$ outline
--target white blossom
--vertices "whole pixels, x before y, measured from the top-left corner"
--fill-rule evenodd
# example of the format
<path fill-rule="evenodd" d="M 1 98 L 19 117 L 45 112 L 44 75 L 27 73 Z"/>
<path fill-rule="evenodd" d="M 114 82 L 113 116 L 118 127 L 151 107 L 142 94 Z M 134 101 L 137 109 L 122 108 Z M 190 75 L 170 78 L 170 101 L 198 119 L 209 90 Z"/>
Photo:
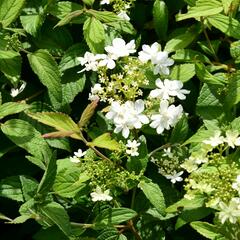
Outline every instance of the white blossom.
<path fill-rule="evenodd" d="M 141 51 L 137 54 L 139 55 L 138 57 L 141 62 L 145 63 L 149 61 L 150 60 L 153 62 L 151 63 L 155 62 L 156 57 L 158 52 L 162 51 L 161 50 L 161 45 L 158 43 L 156 42 L 151 45 L 152 46 L 146 45 L 147 44 L 142 45 L 142 51 Z"/>
<path fill-rule="evenodd" d="M 116 15 L 119 16 L 121 19 L 129 21 L 130 19 L 130 18 L 125 11 L 122 10 Z"/>
<path fill-rule="evenodd" d="M 175 170 L 174 173 L 171 175 L 163 175 L 168 179 L 174 184 L 177 182 L 179 182 L 183 181 L 183 178 L 181 176 L 183 173 L 183 171 L 178 172 L 178 174 Z"/>
<path fill-rule="evenodd" d="M 72 156 L 74 157 L 70 157 L 70 161 L 74 163 L 79 163 L 80 161 L 78 157 L 76 156 Z"/>
<path fill-rule="evenodd" d="M 74 152 L 74 156 L 75 156 L 79 158 L 83 157 L 86 153 L 86 151 L 82 151 L 82 149 L 78 149 L 78 151 L 76 152 Z"/>
<path fill-rule="evenodd" d="M 99 59 L 98 66 L 105 66 L 109 69 L 114 69 L 116 65 L 115 61 L 109 56 L 105 54 L 98 54 L 97 53 L 96 58 L 98 61 Z"/>
<path fill-rule="evenodd" d="M 98 95 L 99 94 L 103 93 L 103 91 L 104 91 L 102 86 L 100 85 L 102 84 L 97 83 L 92 87 L 91 88 L 91 93 L 89 93 L 89 98 L 87 98 L 91 101 L 99 100 L 100 99 Z"/>
<path fill-rule="evenodd" d="M 171 151 L 171 147 L 166 148 L 168 149 L 163 149 L 164 153 L 164 154 L 161 155 L 164 157 L 174 158 L 173 157 L 174 155 Z"/>
<path fill-rule="evenodd" d="M 132 156 L 137 156 L 139 155 L 138 148 L 140 144 L 140 143 L 135 140 L 131 141 L 132 140 L 128 140 L 126 146 L 128 149 L 127 148 L 126 153 Z"/>
<path fill-rule="evenodd" d="M 110 0 L 101 0 L 100 3 L 100 5 L 109 4 L 110 4 Z"/>
<path fill-rule="evenodd" d="M 98 62 L 96 57 L 93 53 L 89 52 L 86 52 L 84 55 L 84 57 L 78 57 L 77 59 L 83 67 L 84 66 L 86 67 L 80 71 L 78 72 L 89 71 L 97 71 L 98 67 Z"/>
<path fill-rule="evenodd" d="M 144 110 L 144 101 L 140 99 L 134 102 L 132 101 L 128 101 L 121 105 L 120 103 L 116 101 L 112 102 L 109 112 L 106 114 L 106 118 L 112 120 L 116 127 L 113 132 L 117 133 L 122 132 L 123 137 L 125 138 L 129 137 L 130 129 L 136 128 L 134 129 L 139 129 L 141 128 L 143 124 L 148 124 L 149 120 L 147 116 L 142 113 Z"/>
<path fill-rule="evenodd" d="M 119 38 L 115 38 L 112 42 L 112 46 L 107 46 L 106 45 L 105 50 L 109 55 L 109 57 L 115 60 L 119 58 L 120 57 L 129 56 L 129 54 L 134 53 L 136 51 L 135 48 L 135 44 L 134 40 L 132 40 L 128 43 L 126 45 L 126 43 L 123 39 Z"/>
<path fill-rule="evenodd" d="M 231 148 L 235 148 L 235 146 L 240 146 L 240 139 L 238 131 L 227 130 L 226 132 L 226 136 L 224 140 L 224 142 L 226 142 Z"/>
<path fill-rule="evenodd" d="M 223 143 L 224 142 L 224 138 L 225 137 L 221 136 L 221 132 L 219 131 L 220 130 L 216 131 L 214 136 L 209 138 L 208 140 L 204 140 L 203 143 L 210 145 L 213 147 L 215 147 Z"/>
<path fill-rule="evenodd" d="M 26 86 L 26 82 L 24 81 L 22 81 L 22 83 L 20 87 L 21 88 L 11 88 L 11 90 L 10 94 L 12 97 L 16 97 L 18 95 L 24 90 Z"/>
<path fill-rule="evenodd" d="M 163 81 L 162 81 L 158 78 L 155 82 L 155 83 L 158 88 L 151 91 L 149 97 L 152 98 L 159 98 L 167 100 L 171 97 L 177 97 L 181 100 L 187 99 L 185 98 L 187 97 L 183 94 L 189 94 L 190 92 L 189 90 L 183 89 L 182 90 L 183 84 L 181 81 L 175 80 L 170 80 L 166 79 Z"/>
<path fill-rule="evenodd" d="M 156 128 L 157 133 L 160 134 L 164 131 L 164 129 L 168 130 L 176 124 L 181 117 L 183 112 L 183 109 L 181 105 L 177 106 L 171 105 L 169 107 L 169 102 L 166 100 L 162 100 L 160 104 L 159 113 L 157 114 L 152 115 L 151 118 L 152 121 L 149 127 Z"/>
<path fill-rule="evenodd" d="M 219 218 L 222 224 L 224 224 L 227 220 L 231 222 L 233 224 L 235 224 L 240 216 L 239 203 L 233 199 L 229 202 L 229 204 L 228 205 L 223 202 L 220 202 L 219 205 L 220 210 L 219 214 Z"/>
<path fill-rule="evenodd" d="M 98 185 L 95 191 L 95 192 L 90 193 L 90 195 L 92 199 L 93 202 L 100 201 L 111 201 L 113 199 L 111 195 L 110 197 L 110 191 L 109 189 L 104 191 L 102 191 L 102 190 Z"/>
<path fill-rule="evenodd" d="M 238 175 L 235 182 L 233 183 L 232 184 L 232 188 L 238 191 L 239 193 L 240 191 L 240 175 Z"/>

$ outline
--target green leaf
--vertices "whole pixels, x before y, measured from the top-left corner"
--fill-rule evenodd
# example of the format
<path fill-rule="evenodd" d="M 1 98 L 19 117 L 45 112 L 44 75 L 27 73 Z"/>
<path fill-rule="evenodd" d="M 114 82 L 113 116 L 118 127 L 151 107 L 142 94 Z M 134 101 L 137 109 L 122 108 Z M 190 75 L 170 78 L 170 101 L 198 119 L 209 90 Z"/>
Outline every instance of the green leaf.
<path fill-rule="evenodd" d="M 172 59 L 176 61 L 191 62 L 197 62 L 199 61 L 203 63 L 210 63 L 210 60 L 203 54 L 197 51 L 189 49 L 180 49 L 176 51 L 174 55 L 171 56 Z"/>
<path fill-rule="evenodd" d="M 37 193 L 37 194 L 41 196 L 42 195 L 47 195 L 49 191 L 52 186 L 56 175 L 57 167 L 56 162 L 56 158 L 55 154 L 51 154 L 49 155 L 45 155 L 45 158 L 47 158 L 46 163 L 47 161 L 47 164 L 46 169 L 42 178 L 38 186 Z"/>
<path fill-rule="evenodd" d="M 120 147 L 120 144 L 114 139 L 112 139 L 110 133 L 105 133 L 101 135 L 96 138 L 91 142 L 88 143 L 89 146 L 93 146 L 107 149 L 114 151 L 119 151 Z"/>
<path fill-rule="evenodd" d="M 29 116 L 38 121 L 42 123 L 55 128 L 56 130 L 66 132 L 73 132 L 70 136 L 73 138 L 77 139 L 81 139 L 80 135 L 78 134 L 79 130 L 79 128 L 75 122 L 67 115 L 63 113 L 57 112 L 39 112 L 37 113 L 28 113 Z"/>
<path fill-rule="evenodd" d="M 80 65 L 80 61 L 76 59 L 78 58 L 77 57 L 84 55 L 85 51 L 86 53 L 86 48 L 85 44 L 81 43 L 77 43 L 79 44 L 75 44 L 68 49 L 67 50 L 64 54 L 59 64 L 60 71 L 62 72 L 70 68 L 72 68 L 76 66 Z"/>
<path fill-rule="evenodd" d="M 65 18 L 68 14 L 72 14 L 71 13 L 82 9 L 82 5 L 73 2 L 67 1 L 62 1 L 51 5 L 48 10 L 52 15 L 60 19 L 61 19 Z M 80 16 L 81 17 L 74 17 L 72 20 L 73 23 L 79 23 L 79 24 L 83 23 L 84 20 L 85 19 Z"/>
<path fill-rule="evenodd" d="M 183 115 L 183 116 L 178 122 L 175 126 L 171 133 L 170 142 L 174 144 L 177 143 L 181 143 L 186 140 L 186 139 L 188 135 L 189 128 L 188 124 L 188 120 L 186 116 L 187 115 Z"/>
<path fill-rule="evenodd" d="M 85 12 L 81 9 L 82 10 L 77 10 L 68 14 L 55 25 L 55 27 L 59 27 L 67 24 L 71 22 L 72 20 L 73 19 L 80 16 Z"/>
<path fill-rule="evenodd" d="M 183 210 L 187 210 L 196 209 L 204 206 L 204 202 L 205 198 L 201 196 L 196 196 L 195 198 L 190 200 L 185 198 L 182 199 L 170 206 L 166 209 L 166 212 L 170 213 L 175 212 L 181 211 Z"/>
<path fill-rule="evenodd" d="M 6 51 L 4 50 L 0 50 L 0 71 L 2 71 L 7 78 L 20 78 L 21 70 L 21 66 L 22 62 L 21 55 L 17 52 L 10 50 Z"/>
<path fill-rule="evenodd" d="M 28 57 L 31 67 L 36 75 L 38 76 L 43 85 L 47 87 L 49 95 L 51 102 L 56 106 L 54 107 L 59 107 L 57 103 L 61 104 L 62 100 L 62 90 L 60 74 L 57 64 L 53 58 L 49 53 L 48 51 L 41 49 L 33 53 L 28 54 Z"/>
<path fill-rule="evenodd" d="M 175 227 L 176 230 L 188 223 L 194 221 L 199 220 L 206 217 L 213 212 L 212 211 L 212 210 L 208 208 L 202 207 L 194 209 L 184 211 L 180 214 L 177 220 Z"/>
<path fill-rule="evenodd" d="M 170 79 L 174 79 L 179 80 L 183 82 L 187 82 L 188 81 L 192 78 L 194 77 L 195 73 L 195 65 L 193 64 L 181 64 L 179 65 L 175 65 L 172 69 L 170 76 Z"/>
<path fill-rule="evenodd" d="M 137 214 L 134 210 L 126 208 L 106 208 L 108 209 L 104 209 L 99 215 L 97 215 L 94 222 L 97 224 L 110 225 L 120 224 L 121 223 L 129 220 L 137 216 Z"/>
<path fill-rule="evenodd" d="M 137 175 L 138 174 L 142 171 L 145 171 L 149 159 L 148 154 L 148 150 L 146 140 L 146 139 L 143 135 L 138 138 L 138 143 L 139 141 L 140 145 L 138 148 L 139 155 L 137 156 L 133 156 L 129 158 L 126 165 L 128 170 L 130 171 L 134 171 Z"/>
<path fill-rule="evenodd" d="M 217 14 L 223 11 L 223 8 L 222 3 L 216 0 L 210 0 L 212 1 L 204 0 L 197 0 L 195 6 L 189 8 L 188 12 L 185 14 L 179 14 L 176 16 L 176 20 L 179 21 L 190 18 L 208 17 L 209 16 Z"/>
<path fill-rule="evenodd" d="M 221 96 L 219 93 L 219 88 L 214 85 L 212 85 L 204 84 L 200 92 L 200 93 L 196 107 L 196 111 L 198 115 L 199 115 L 204 119 L 215 119 L 219 117 L 224 113 L 223 106 L 221 103 Z"/>
<path fill-rule="evenodd" d="M 22 148 L 23 148 L 29 153 L 33 155 L 33 157 L 28 157 L 29 160 L 38 166 L 43 169 L 45 169 L 45 165 L 46 163 L 44 157 L 46 153 L 46 155 L 50 154 L 50 150 L 47 143 L 44 140 L 41 136 L 41 135 L 32 125 L 25 121 L 18 119 L 11 119 L 1 125 L 1 128 L 4 134 L 12 141 L 17 145 Z"/>
<path fill-rule="evenodd" d="M 162 192 L 158 185 L 152 182 L 140 181 L 140 182 L 138 185 L 138 186 L 143 192 L 147 198 L 151 203 L 159 212 L 161 215 L 165 215 L 165 207 L 166 209 L 164 197 Z"/>
<path fill-rule="evenodd" d="M 31 178 L 27 176 L 21 176 L 23 175 L 19 176 L 22 187 L 22 191 L 23 195 L 25 201 L 27 201 L 34 197 L 37 191 L 38 186 L 38 182 L 34 179 Z"/>
<path fill-rule="evenodd" d="M 16 201 L 23 202 L 24 200 L 22 191 L 21 184 L 19 177 L 20 176 L 12 176 L 1 180 L 0 183 L 0 196 L 3 197 L 9 198 Z"/>
<path fill-rule="evenodd" d="M 136 31 L 133 26 L 130 22 L 126 20 L 127 21 L 118 21 L 105 23 L 108 25 L 112 27 L 114 28 L 112 29 L 119 31 L 120 33 L 124 33 L 132 35 L 136 34 Z"/>
<path fill-rule="evenodd" d="M 216 15 L 209 17 L 208 18 L 209 23 L 213 26 L 221 31 L 227 35 L 233 37 L 237 39 L 240 39 L 240 32 L 238 31 L 240 27 L 240 22 L 235 19 L 229 16 L 229 17 L 226 16 L 222 14 L 216 14 Z"/>
<path fill-rule="evenodd" d="M 83 91 L 85 84 L 86 80 L 86 76 L 84 75 L 80 75 L 78 80 L 76 81 L 70 82 L 63 84 L 62 85 L 63 100 L 63 104 L 67 104 L 71 103 L 78 94 Z"/>
<path fill-rule="evenodd" d="M 206 69 L 205 65 L 201 63 L 195 63 L 195 68 L 197 77 L 203 82 L 210 84 L 217 85 L 224 85 L 226 83 L 225 80 L 219 77 L 213 75 L 209 72 Z"/>
<path fill-rule="evenodd" d="M 119 240 L 121 239 L 119 235 L 119 233 L 117 229 L 113 227 L 107 227 L 102 231 L 101 231 L 100 235 L 95 239 L 98 240 Z"/>
<path fill-rule="evenodd" d="M 230 108 L 236 104 L 240 102 L 240 83 L 239 79 L 240 71 L 237 71 L 237 72 L 230 75 L 228 88 L 228 92 L 225 100 L 226 100 L 225 102 L 228 107 L 229 108 Z"/>
<path fill-rule="evenodd" d="M 16 217 L 16 218 L 9 222 L 7 223 L 12 224 L 21 224 L 27 221 L 27 220 L 33 218 L 29 215 L 21 215 L 23 216 Z"/>
<path fill-rule="evenodd" d="M 170 39 L 166 44 L 164 51 L 171 52 L 184 48 L 191 44 L 201 32 L 202 31 L 201 26 L 200 24 L 195 24 L 190 27 L 185 31 L 184 32 L 177 35 Z"/>
<path fill-rule="evenodd" d="M 154 28 L 159 38 L 164 40 L 165 38 L 166 40 L 167 29 L 168 31 L 168 10 L 167 6 L 164 1 L 160 0 L 155 0 L 154 4 L 153 5 L 153 16 Z"/>
<path fill-rule="evenodd" d="M 78 167 L 70 166 L 70 167 L 62 169 L 62 170 L 58 172 L 55 180 L 53 185 L 53 189 L 55 193 L 63 197 L 69 198 L 73 198 L 81 189 L 81 188 L 85 186 L 84 182 L 85 182 L 90 178 L 86 174 L 81 171 Z M 69 158 L 68 161 L 70 162 Z"/>
<path fill-rule="evenodd" d="M 230 52 L 231 56 L 235 59 L 235 63 L 240 63 L 240 41 L 238 40 L 239 41 L 232 42 L 230 46 Z"/>
<path fill-rule="evenodd" d="M 5 103 L 1 105 L 0 106 L 0 119 L 1 119 L 9 115 L 15 114 L 23 111 L 29 108 L 30 106 L 28 104 L 24 103 L 10 102 L 6 102 L 8 103 Z"/>
<path fill-rule="evenodd" d="M 89 17 L 84 23 L 83 27 L 83 31 L 84 37 L 90 49 L 93 53 L 102 53 L 104 49 L 105 33 L 103 24 L 97 19 L 94 17 Z"/>
<path fill-rule="evenodd" d="M 81 0 L 87 5 L 92 6 L 93 5 L 95 0 Z"/>
<path fill-rule="evenodd" d="M 91 9 L 90 9 L 86 12 L 89 14 L 90 14 L 97 19 L 102 22 L 106 23 L 115 22 L 119 22 L 124 21 L 123 19 L 119 17 L 116 13 L 108 11 L 98 11 Z"/>
<path fill-rule="evenodd" d="M 40 211 L 44 217 L 48 218 L 52 223 L 52 225 L 55 224 L 58 226 L 67 237 L 71 237 L 72 234 L 71 229 L 70 223 L 69 221 L 69 217 L 66 211 L 63 206 L 62 207 L 59 203 L 53 202 L 50 203 L 42 207 L 41 206 Z"/>
<path fill-rule="evenodd" d="M 45 16 L 38 14 L 36 14 L 34 15 L 20 16 L 20 20 L 25 31 L 30 34 L 36 37 L 38 32 L 42 25 L 45 19 Z"/>
<path fill-rule="evenodd" d="M 217 226 L 210 224 L 206 222 L 203 222 L 198 221 L 190 223 L 191 227 L 195 229 L 200 234 L 208 239 L 210 239 L 214 240 L 218 238 L 223 237 L 219 232 Z"/>
<path fill-rule="evenodd" d="M 21 10 L 25 3 L 25 0 L 1 0 L 0 3 L 0 21 L 2 24 L 4 28 L 8 26 L 10 24 L 17 18 L 21 11 Z"/>

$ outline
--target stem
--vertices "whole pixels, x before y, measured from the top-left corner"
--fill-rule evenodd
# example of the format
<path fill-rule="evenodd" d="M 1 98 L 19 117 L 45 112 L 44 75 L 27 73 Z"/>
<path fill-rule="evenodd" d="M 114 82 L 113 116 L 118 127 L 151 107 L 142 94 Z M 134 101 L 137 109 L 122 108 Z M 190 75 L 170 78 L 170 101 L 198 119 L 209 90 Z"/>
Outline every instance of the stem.
<path fill-rule="evenodd" d="M 213 47 L 209 38 L 205 27 L 203 21 L 203 17 L 200 18 L 201 20 L 203 32 L 210 48 L 214 56 L 214 58 L 218 63 L 219 61 L 219 60 Z"/>
<path fill-rule="evenodd" d="M 36 97 L 45 91 L 43 90 L 41 90 L 37 92 L 31 96 L 23 100 L 27 102 L 28 101 Z"/>
<path fill-rule="evenodd" d="M 162 150 L 169 147 L 178 145 L 179 144 L 175 144 L 167 143 L 155 149 L 147 155 L 149 156 L 147 157 L 151 157 L 152 155 L 160 150 Z"/>
<path fill-rule="evenodd" d="M 131 220 L 129 221 L 128 222 L 128 226 L 130 230 L 131 230 L 134 235 L 136 240 L 142 240 L 141 237 L 136 230 L 133 224 L 133 221 Z"/>
<path fill-rule="evenodd" d="M 91 224 L 81 223 L 71 222 L 72 227 L 73 226 L 76 226 L 86 228 L 91 228 L 95 226 L 95 224 Z M 128 226 L 124 225 L 113 225 L 114 227 L 119 228 L 125 228 Z"/>
<path fill-rule="evenodd" d="M 133 188 L 133 190 L 131 202 L 131 209 L 135 208 L 134 207 L 135 198 L 136 194 L 136 188 Z"/>

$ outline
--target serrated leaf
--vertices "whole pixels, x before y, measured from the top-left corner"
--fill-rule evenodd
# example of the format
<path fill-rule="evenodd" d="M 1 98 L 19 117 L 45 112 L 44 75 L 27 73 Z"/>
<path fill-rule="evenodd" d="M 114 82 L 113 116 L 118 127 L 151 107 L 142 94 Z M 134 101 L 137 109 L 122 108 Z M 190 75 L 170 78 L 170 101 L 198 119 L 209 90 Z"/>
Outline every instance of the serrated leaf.
<path fill-rule="evenodd" d="M 193 62 L 197 62 L 199 61 L 203 63 L 210 63 L 210 60 L 204 55 L 200 52 L 194 50 L 188 49 L 180 49 L 176 51 L 174 55 L 171 56 L 172 59 L 176 61 Z"/>
<path fill-rule="evenodd" d="M 220 234 L 218 229 L 217 226 L 210 224 L 206 222 L 203 222 L 198 221 L 190 223 L 191 227 L 195 229 L 200 234 L 208 239 L 210 239 L 214 240 L 218 238 L 223 237 L 224 236 Z"/>
<path fill-rule="evenodd" d="M 196 112 L 204 119 L 215 119 L 222 115 L 224 111 L 223 110 L 223 106 L 220 101 L 221 99 L 221 97 L 218 92 L 219 88 L 205 84 L 204 84 L 201 90 L 199 95 L 198 100 L 196 107 Z"/>
<path fill-rule="evenodd" d="M 62 72 L 70 68 L 72 68 L 76 66 L 80 65 L 80 61 L 76 59 L 78 58 L 77 57 L 84 55 L 84 54 L 86 51 L 86 45 L 82 43 L 77 43 L 79 44 L 75 44 L 68 49 L 67 50 L 64 54 L 59 64 L 60 71 L 62 71 Z M 64 94 L 63 95 L 64 97 Z"/>
<path fill-rule="evenodd" d="M 59 171 L 54 182 L 53 187 L 54 192 L 59 195 L 63 197 L 69 198 L 73 198 L 81 189 L 81 188 L 85 186 L 84 182 L 85 182 L 90 178 L 86 174 L 81 172 L 81 170 L 77 167 L 72 167 L 71 165 L 71 167 L 63 169 L 64 170 Z"/>
<path fill-rule="evenodd" d="M 1 105 L 0 106 L 0 119 L 1 119 L 9 115 L 15 114 L 23 111 L 29 108 L 30 106 L 28 104 L 24 103 L 10 102 L 6 102 L 8 103 L 5 103 Z"/>
<path fill-rule="evenodd" d="M 137 175 L 138 174 L 142 171 L 145 171 L 149 159 L 148 154 L 148 150 L 146 140 L 146 139 L 143 135 L 138 138 L 138 142 L 140 143 L 140 147 L 139 145 L 138 150 L 139 155 L 137 156 L 133 156 L 129 158 L 126 165 L 128 170 L 130 171 L 134 171 Z"/>
<path fill-rule="evenodd" d="M 47 125 L 55 128 L 56 130 L 66 132 L 70 132 L 70 131 L 74 132 L 70 137 L 77 139 L 81 139 L 80 135 L 79 134 L 79 128 L 75 122 L 67 115 L 63 113 L 57 112 L 40 112 L 38 113 L 28 113 L 29 116 L 38 121 Z"/>
<path fill-rule="evenodd" d="M 207 70 L 204 64 L 200 63 L 195 63 L 195 68 L 197 77 L 203 82 L 208 83 L 206 84 L 220 85 L 224 85 L 226 83 L 225 80 L 219 77 L 213 75 L 209 72 Z"/>
<path fill-rule="evenodd" d="M 56 224 L 59 228 L 66 236 L 71 237 L 72 234 L 71 229 L 70 223 L 69 221 L 69 217 L 66 211 L 63 206 L 62 207 L 59 203 L 53 202 L 41 207 L 40 210 L 43 216 L 49 219 L 52 223 L 53 224 L 51 225 Z"/>
<path fill-rule="evenodd" d="M 101 135 L 96 138 L 91 142 L 88 143 L 89 146 L 93 146 L 107 149 L 114 151 L 114 150 L 117 151 L 120 149 L 120 144 L 114 139 L 112 139 L 110 133 L 105 133 Z"/>
<path fill-rule="evenodd" d="M 177 143 L 181 143 L 186 140 L 188 134 L 189 128 L 188 124 L 188 120 L 186 116 L 187 115 L 183 115 L 183 116 L 178 122 L 173 129 L 171 134 L 170 141 L 173 144 Z"/>
<path fill-rule="evenodd" d="M 14 78 L 12 77 L 18 78 L 20 77 L 21 71 L 21 66 L 22 62 L 21 55 L 17 52 L 10 50 L 4 51 L 6 50 L 0 50 L 0 71 L 2 71 L 5 75 L 7 77 Z"/>
<path fill-rule="evenodd" d="M 45 156 L 47 164 L 46 169 L 42 178 L 38 186 L 37 193 L 39 196 L 40 198 L 41 196 L 42 195 L 47 195 L 49 191 L 52 186 L 56 175 L 57 169 L 56 161 L 56 157 L 54 153 L 50 154 Z"/>
<path fill-rule="evenodd" d="M 5 29 L 5 27 L 6 27 L 14 21 L 20 13 L 23 6 L 24 6 L 25 2 L 25 0 L 1 0 L 0 3 L 0 21 Z"/>
<path fill-rule="evenodd" d="M 170 78 L 173 79 L 179 80 L 183 82 L 187 82 L 188 81 L 192 78 L 194 77 L 195 73 L 195 65 L 193 64 L 182 64 L 178 65 L 175 65 L 172 69 L 171 73 L 170 74 Z"/>
<path fill-rule="evenodd" d="M 117 229 L 113 227 L 108 227 L 104 229 L 97 238 L 96 240 L 120 240 L 119 235 L 119 233 Z"/>
<path fill-rule="evenodd" d="M 123 222 L 127 221 L 137 216 L 137 214 L 134 210 L 126 208 L 107 208 L 109 209 L 104 209 L 100 214 L 96 216 L 95 220 L 95 224 L 112 225 L 119 224 Z"/>
<path fill-rule="evenodd" d="M 186 47 L 192 43 L 195 39 L 201 32 L 202 30 L 200 25 L 198 24 L 194 25 L 193 25 L 189 28 L 183 33 L 179 34 L 168 41 L 166 44 L 164 51 L 171 52 L 175 51 L 179 49 L 182 49 Z"/>
<path fill-rule="evenodd" d="M 100 21 L 105 23 L 114 22 L 119 22 L 124 21 L 123 19 L 119 17 L 116 13 L 108 11 L 98 11 L 91 9 L 90 8 L 87 12 Z"/>
<path fill-rule="evenodd" d="M 142 180 L 138 185 L 138 186 L 143 192 L 147 198 L 156 209 L 158 210 L 160 214 L 164 216 L 165 214 L 165 207 L 166 209 L 164 197 L 162 192 L 158 185 L 152 182 L 147 182 Z"/>
<path fill-rule="evenodd" d="M 47 138 L 55 138 L 70 137 L 74 132 L 72 131 L 58 131 L 56 132 L 46 133 L 41 136 L 46 139 Z"/>
<path fill-rule="evenodd" d="M 87 106 L 84 110 L 82 114 L 78 123 L 78 125 L 80 129 L 84 127 L 86 127 L 86 126 L 93 115 L 97 106 L 98 102 L 96 99 L 95 101 L 93 101 L 89 104 Z"/>
<path fill-rule="evenodd" d="M 25 31 L 30 34 L 36 37 L 38 32 L 42 25 L 45 19 L 45 16 L 38 14 L 36 14 L 34 15 L 20 16 L 20 20 Z"/>
<path fill-rule="evenodd" d="M 119 32 L 133 35 L 136 34 L 136 31 L 133 26 L 130 22 L 126 20 L 126 21 L 111 22 L 105 23 L 108 25 L 112 27 Z"/>
<path fill-rule="evenodd" d="M 216 14 L 216 15 L 209 17 L 208 18 L 209 23 L 213 26 L 221 31 L 227 35 L 233 37 L 237 39 L 240 39 L 240 32 L 238 31 L 240 27 L 240 25 L 239 21 L 229 16 L 229 17 L 222 14 Z"/>
<path fill-rule="evenodd" d="M 160 0 L 155 0 L 155 1 L 153 5 L 153 16 L 154 28 L 157 34 L 160 39 L 165 39 L 166 37 L 167 32 L 168 28 L 168 10 L 167 6 L 164 1 Z"/>
<path fill-rule="evenodd" d="M 61 104 L 62 100 L 62 90 L 60 74 L 57 64 L 53 58 L 49 53 L 48 51 L 41 49 L 33 53 L 28 54 L 29 64 L 30 62 L 31 67 L 36 75 L 38 76 L 43 85 L 47 87 L 50 99 L 53 105 L 57 108 L 59 108 L 59 104 Z"/>
<path fill-rule="evenodd" d="M 90 17 L 84 22 L 83 29 L 84 37 L 90 49 L 93 53 L 102 53 L 104 49 L 105 33 L 103 24 L 97 19 L 94 17 Z"/>
<path fill-rule="evenodd" d="M 181 211 L 183 210 L 187 210 L 196 209 L 204 206 L 204 204 L 205 198 L 201 196 L 196 196 L 195 198 L 190 200 L 185 198 L 182 199 L 166 208 L 166 212 L 170 213 L 175 212 Z"/>
<path fill-rule="evenodd" d="M 38 182 L 34 179 L 30 178 L 31 177 L 20 175 L 22 176 L 19 176 L 22 187 L 22 191 L 23 195 L 25 201 L 27 201 L 34 197 L 37 191 L 38 186 Z"/>
<path fill-rule="evenodd" d="M 24 215 L 17 217 L 11 221 L 7 223 L 10 224 L 21 224 L 27 221 L 27 220 L 33 218 L 29 215 Z"/>
<path fill-rule="evenodd" d="M 20 181 L 19 176 L 12 176 L 1 180 L 0 183 L 0 196 L 3 197 L 9 198 L 13 200 L 23 202 L 24 200 L 21 186 L 21 182 Z"/>
<path fill-rule="evenodd" d="M 41 136 L 41 135 L 32 125 L 25 121 L 18 119 L 11 119 L 1 125 L 1 128 L 4 134 L 12 141 L 17 145 L 22 148 L 23 148 L 29 153 L 33 155 L 33 157 L 29 157 L 30 162 L 31 161 L 38 166 L 43 169 L 45 169 L 45 165 L 46 163 L 44 157 L 45 154 L 49 154 L 50 152 L 48 145 Z"/>
<path fill-rule="evenodd" d="M 179 21 L 190 18 L 208 17 L 209 16 L 217 14 L 223 11 L 223 7 L 220 1 L 214 0 L 209 1 L 207 0 L 197 0 L 195 6 L 189 8 L 188 12 L 185 14 L 179 14 L 176 16 L 176 20 Z"/>
<path fill-rule="evenodd" d="M 82 10 L 77 10 L 68 14 L 55 25 L 55 27 L 59 27 L 67 24 L 71 22 L 72 20 L 73 19 L 80 16 L 85 12 L 81 9 Z"/>

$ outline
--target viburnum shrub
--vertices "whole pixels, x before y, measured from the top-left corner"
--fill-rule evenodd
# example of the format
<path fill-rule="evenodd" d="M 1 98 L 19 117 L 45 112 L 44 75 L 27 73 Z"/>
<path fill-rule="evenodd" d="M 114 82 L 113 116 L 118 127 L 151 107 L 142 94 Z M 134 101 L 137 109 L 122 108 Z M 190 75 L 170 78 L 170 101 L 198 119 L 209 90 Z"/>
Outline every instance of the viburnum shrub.
<path fill-rule="evenodd" d="M 75 0 L 70 1 L 52 0 L 0 0 L 0 140 L 0 177 L 0 218 L 4 227 L 0 239 L 70 240 L 135 240 L 158 240 L 198 239 L 235 240 L 240 239 L 240 120 L 239 114 L 240 90 L 240 0 Z"/>

